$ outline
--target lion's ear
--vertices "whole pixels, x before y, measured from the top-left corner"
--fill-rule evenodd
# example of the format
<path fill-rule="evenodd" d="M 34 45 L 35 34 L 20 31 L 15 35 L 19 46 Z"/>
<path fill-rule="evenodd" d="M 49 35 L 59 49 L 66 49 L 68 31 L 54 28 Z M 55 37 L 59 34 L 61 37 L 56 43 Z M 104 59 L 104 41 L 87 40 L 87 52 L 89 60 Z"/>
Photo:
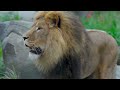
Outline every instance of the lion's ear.
<path fill-rule="evenodd" d="M 46 16 L 45 14 L 45 17 L 46 23 L 48 24 L 49 28 L 55 27 L 59 27 L 60 29 L 60 22 L 61 24 L 60 20 L 60 16 L 54 11 L 49 12 Z"/>

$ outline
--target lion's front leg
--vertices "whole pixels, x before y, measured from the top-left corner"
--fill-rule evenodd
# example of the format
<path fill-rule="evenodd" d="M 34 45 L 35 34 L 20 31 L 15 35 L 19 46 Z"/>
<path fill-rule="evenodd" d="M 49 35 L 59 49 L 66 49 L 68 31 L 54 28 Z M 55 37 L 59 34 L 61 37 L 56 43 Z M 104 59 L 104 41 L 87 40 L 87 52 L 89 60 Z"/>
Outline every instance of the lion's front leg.
<path fill-rule="evenodd" d="M 112 50 L 110 46 L 108 46 L 104 51 L 103 53 L 102 51 L 101 58 L 98 68 L 95 73 L 96 74 L 97 73 L 98 78 L 101 79 L 115 79 L 115 72 L 116 68 L 117 58 L 118 57 L 117 54 L 118 56 L 117 52 L 117 48 L 115 47 L 112 48 Z"/>

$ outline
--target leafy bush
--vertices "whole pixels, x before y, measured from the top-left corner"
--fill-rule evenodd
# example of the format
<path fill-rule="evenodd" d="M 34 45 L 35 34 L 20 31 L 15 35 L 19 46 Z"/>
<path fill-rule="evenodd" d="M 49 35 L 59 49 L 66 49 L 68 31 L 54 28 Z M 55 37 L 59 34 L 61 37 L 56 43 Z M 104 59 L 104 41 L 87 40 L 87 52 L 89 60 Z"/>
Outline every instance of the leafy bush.
<path fill-rule="evenodd" d="M 120 12 L 116 11 L 108 11 L 100 12 L 96 11 L 92 16 L 93 17 L 88 18 L 84 17 L 85 18 L 81 18 L 81 20 L 83 24 L 85 27 L 85 28 L 92 29 L 98 29 L 103 30 L 107 32 L 115 38 L 119 46 L 120 44 Z"/>
<path fill-rule="evenodd" d="M 0 77 L 4 75 L 3 74 L 5 67 L 3 61 L 3 57 L 1 45 L 1 41 L 0 44 Z"/>
<path fill-rule="evenodd" d="M 0 20 L 1 22 L 6 21 L 16 20 L 20 20 L 20 18 L 18 12 L 11 12 L 13 11 L 10 12 L 6 13 L 8 12 L 4 13 L 0 13 Z"/>
<path fill-rule="evenodd" d="M 19 79 L 19 76 L 14 67 L 14 65 L 12 69 L 6 68 L 6 72 L 4 72 L 2 77 L 0 78 L 3 79 Z"/>

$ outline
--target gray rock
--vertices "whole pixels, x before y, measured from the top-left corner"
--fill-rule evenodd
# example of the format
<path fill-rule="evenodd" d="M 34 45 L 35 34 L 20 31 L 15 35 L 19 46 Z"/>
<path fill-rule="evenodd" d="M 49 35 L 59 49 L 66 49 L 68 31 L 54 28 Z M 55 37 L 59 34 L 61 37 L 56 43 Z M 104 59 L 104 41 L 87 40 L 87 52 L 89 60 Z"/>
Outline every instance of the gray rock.
<path fill-rule="evenodd" d="M 0 22 L 0 41 L 2 41 L 5 37 L 5 32 L 6 24 Z"/>
<path fill-rule="evenodd" d="M 33 23 L 32 22 L 20 21 L 10 21 L 12 22 L 9 21 L 2 23 L 6 26 L 4 28 L 6 29 L 2 29 L 0 31 L 2 31 L 2 34 L 0 36 L 2 37 L 1 40 L 4 44 L 3 45 L 3 49 L 4 47 L 6 44 L 5 45 L 6 41 L 6 40 L 10 34 L 11 33 L 13 33 L 11 32 L 18 34 L 16 35 L 22 36 L 24 32 L 26 32 L 30 27 Z M 1 24 L 1 28 L 3 27 Z"/>
<path fill-rule="evenodd" d="M 114 79 L 120 79 L 120 66 L 118 64 L 116 67 L 116 76 L 115 74 L 116 78 Z"/>
<path fill-rule="evenodd" d="M 22 36 L 31 26 L 32 24 L 31 22 L 19 21 L 15 21 L 13 22 L 6 22 L 4 23 L 6 26 L 4 30 L 6 31 L 4 32 L 3 32 L 5 36 L 4 40 L 2 42 L 3 46 L 2 44 L 3 48 L 3 59 L 6 67 L 12 70 L 13 68 L 14 66 L 14 68 L 17 73 L 19 77 L 19 78 L 26 79 L 38 79 L 39 77 L 39 73 L 31 60 L 29 60 L 28 53 L 29 53 L 27 49 L 24 45 L 23 39 Z"/>
<path fill-rule="evenodd" d="M 8 21 L 6 22 L 0 22 L 0 40 L 3 41 L 5 37 L 6 37 L 12 32 L 14 32 L 20 35 L 23 34 L 21 33 L 25 31 L 26 30 L 23 31 L 24 27 L 27 28 L 29 26 L 27 26 L 25 21 L 25 25 L 24 25 L 24 21 L 19 21 L 21 22 L 15 21 L 11 21 L 13 22 Z M 18 27 L 19 25 L 20 27 L 22 23 L 23 25 L 22 24 L 23 28 Z M 29 22 L 28 24 L 30 25 Z M 17 24 L 16 25 L 16 23 L 17 23 Z M 32 23 L 31 22 L 31 24 L 32 24 Z M 16 27 L 17 27 L 17 28 L 16 29 Z M 25 26 L 26 25 L 26 27 Z"/>

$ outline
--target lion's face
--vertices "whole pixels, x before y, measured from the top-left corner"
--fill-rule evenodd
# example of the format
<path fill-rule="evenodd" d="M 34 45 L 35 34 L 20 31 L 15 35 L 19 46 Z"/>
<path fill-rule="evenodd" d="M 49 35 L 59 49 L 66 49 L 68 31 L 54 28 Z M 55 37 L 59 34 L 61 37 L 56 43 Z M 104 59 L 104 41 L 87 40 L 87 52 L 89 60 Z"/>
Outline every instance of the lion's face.
<path fill-rule="evenodd" d="M 64 43 L 64 39 L 63 41 L 62 35 L 59 29 L 57 19 L 49 17 L 47 17 L 51 15 L 49 15 L 47 16 L 44 11 L 44 15 L 42 12 L 39 16 L 40 17 L 36 17 L 36 18 L 33 25 L 29 31 L 27 32 L 26 33 L 23 37 L 24 39 L 25 46 L 29 48 L 29 53 L 30 51 L 29 55 L 31 58 L 36 59 L 41 57 L 45 55 L 45 54 L 49 54 L 49 56 L 52 52 L 53 56 L 55 51 L 56 53 L 56 50 L 59 54 L 60 51 L 62 54 L 62 46 Z M 59 49 L 58 50 L 58 51 L 56 49 L 55 48 Z M 49 14 L 51 13 L 46 13 Z"/>
<path fill-rule="evenodd" d="M 30 53 L 38 55 L 40 55 L 44 52 L 46 44 L 48 34 L 48 30 L 44 20 L 42 19 L 38 20 L 36 20 L 34 24 L 29 31 L 25 34 L 24 38 L 26 47 L 29 47 L 30 51 Z"/>

